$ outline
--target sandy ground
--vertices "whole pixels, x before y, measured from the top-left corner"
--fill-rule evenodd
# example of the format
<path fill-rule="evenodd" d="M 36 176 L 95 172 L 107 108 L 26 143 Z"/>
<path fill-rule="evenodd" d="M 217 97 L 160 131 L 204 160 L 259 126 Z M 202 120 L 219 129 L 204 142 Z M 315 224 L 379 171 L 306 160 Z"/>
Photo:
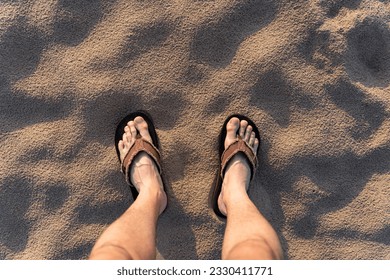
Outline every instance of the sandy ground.
<path fill-rule="evenodd" d="M 117 122 L 131 111 L 145 109 L 153 116 L 162 147 L 163 170 L 169 198 L 169 207 L 158 222 L 158 257 L 166 259 L 219 259 L 225 224 L 216 218 L 208 206 L 207 200 L 218 168 L 217 137 L 224 119 L 232 113 L 246 114 L 256 122 L 262 134 L 260 164 L 250 191 L 251 198 L 278 231 L 287 259 L 390 259 L 390 1 L 358 0 L 327 1 L 225 0 L 214 1 L 44 0 L 16 1 L 2 0 L 0 7 L 0 259 L 83 259 L 87 257 L 96 239 L 132 202 L 131 194 L 120 172 L 114 147 L 114 134 Z"/>

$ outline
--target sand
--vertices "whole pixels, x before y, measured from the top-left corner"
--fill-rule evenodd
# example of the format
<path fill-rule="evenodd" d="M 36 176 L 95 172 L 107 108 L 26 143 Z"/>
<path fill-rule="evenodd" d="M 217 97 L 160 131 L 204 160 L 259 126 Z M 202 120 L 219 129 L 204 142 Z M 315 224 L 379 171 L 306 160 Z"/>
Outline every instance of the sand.
<path fill-rule="evenodd" d="M 218 168 L 217 138 L 223 122 L 232 113 L 246 114 L 256 122 L 262 134 L 260 161 L 249 195 L 279 233 L 287 259 L 390 259 L 390 1 L 349 0 L 337 1 L 220 0 L 216 1 L 43 0 L 17 1 L 2 0 L 0 8 L 0 259 L 86 259 L 97 238 L 133 201 L 120 170 L 114 147 L 114 134 L 117 123 L 127 114 L 138 109 L 146 110 L 152 115 L 160 138 L 164 177 L 170 205 L 158 222 L 157 252 L 160 259 L 219 259 L 225 223 L 217 219 L 208 206 L 208 196 Z"/>

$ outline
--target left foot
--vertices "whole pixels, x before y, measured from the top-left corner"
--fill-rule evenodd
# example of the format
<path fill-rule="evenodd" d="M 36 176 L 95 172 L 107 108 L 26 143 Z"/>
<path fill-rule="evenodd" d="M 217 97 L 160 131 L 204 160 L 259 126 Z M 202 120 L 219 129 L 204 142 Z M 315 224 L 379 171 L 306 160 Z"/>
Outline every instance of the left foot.
<path fill-rule="evenodd" d="M 153 159 L 145 152 L 140 152 L 133 160 L 130 170 L 130 180 L 140 194 L 142 191 L 150 191 L 157 194 L 159 205 L 160 203 L 160 213 L 166 208 L 167 202 L 167 197 L 163 185 L 162 180 L 157 167 Z M 128 152 L 135 142 L 138 133 L 146 140 L 153 144 L 148 128 L 148 124 L 141 116 L 137 116 L 133 121 L 129 121 L 124 129 L 123 139 L 119 141 L 118 146 L 121 162 L 123 161 Z"/>

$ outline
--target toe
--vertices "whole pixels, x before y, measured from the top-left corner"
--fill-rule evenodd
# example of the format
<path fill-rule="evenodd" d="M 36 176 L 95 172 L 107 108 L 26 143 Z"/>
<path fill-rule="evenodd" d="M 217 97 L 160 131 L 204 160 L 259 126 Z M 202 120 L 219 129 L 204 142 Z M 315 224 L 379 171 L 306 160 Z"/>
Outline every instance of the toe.
<path fill-rule="evenodd" d="M 124 149 L 125 148 L 123 140 L 119 140 L 118 145 L 119 152 L 121 153 Z"/>
<path fill-rule="evenodd" d="M 226 130 L 225 147 L 226 148 L 237 139 L 237 133 L 240 123 L 239 119 L 235 117 L 234 117 L 230 119 L 226 125 Z"/>
<path fill-rule="evenodd" d="M 150 135 L 148 128 L 148 124 L 147 123 L 141 116 L 137 116 L 134 120 L 135 126 L 136 128 L 139 132 L 142 137 L 143 138 L 148 141 L 152 143 L 153 142 Z"/>
<path fill-rule="evenodd" d="M 132 140 L 132 136 L 129 130 L 127 133 L 126 131 L 126 135 L 128 143 L 131 143 Z"/>
<path fill-rule="evenodd" d="M 256 138 L 255 137 L 253 149 L 256 154 L 259 146 L 259 140 Z"/>
<path fill-rule="evenodd" d="M 130 130 L 131 136 L 130 138 L 132 143 L 135 142 L 136 138 L 137 132 L 134 122 L 135 121 L 129 121 L 128 124 L 128 126 Z"/>
<path fill-rule="evenodd" d="M 126 133 L 127 132 L 123 133 L 122 138 L 122 144 L 124 149 L 128 148 L 128 143 Z"/>
<path fill-rule="evenodd" d="M 119 140 L 118 145 L 119 155 L 120 153 L 120 159 L 122 163 L 123 161 L 123 160 L 128 150 L 125 145 L 125 142 L 127 142 L 123 140 Z M 122 136 L 125 137 L 125 134 Z"/>
<path fill-rule="evenodd" d="M 248 144 L 251 136 L 251 134 L 253 129 L 252 126 L 248 125 L 246 129 L 244 137 L 244 142 L 245 140 Z"/>
<path fill-rule="evenodd" d="M 250 146 L 253 147 L 255 142 L 256 136 L 254 132 L 252 132 L 250 136 L 249 143 Z"/>
<path fill-rule="evenodd" d="M 129 143 L 126 131 L 123 135 L 122 140 L 124 148 L 127 149 L 129 148 Z"/>
<path fill-rule="evenodd" d="M 241 120 L 240 125 L 239 133 L 240 137 L 244 139 L 245 135 L 245 132 L 248 125 L 248 122 L 245 120 Z"/>
<path fill-rule="evenodd" d="M 130 127 L 127 125 L 124 130 L 124 134 L 126 135 L 127 141 L 128 142 L 132 141 L 131 140 L 131 134 Z"/>

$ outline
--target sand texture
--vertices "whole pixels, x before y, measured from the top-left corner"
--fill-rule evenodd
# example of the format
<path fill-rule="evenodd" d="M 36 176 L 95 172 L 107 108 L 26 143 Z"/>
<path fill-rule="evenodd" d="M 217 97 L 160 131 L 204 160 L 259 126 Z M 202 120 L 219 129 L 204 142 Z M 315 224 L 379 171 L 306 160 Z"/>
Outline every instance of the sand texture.
<path fill-rule="evenodd" d="M 158 257 L 164 259 L 219 259 L 225 223 L 216 218 L 208 206 L 209 193 L 217 172 L 218 164 L 217 138 L 223 122 L 232 113 L 246 114 L 256 122 L 262 134 L 260 161 L 250 193 L 252 199 L 279 233 L 287 259 L 390 259 L 390 3 L 386 0 L 305 0 L 293 1 L 262 0 L 168 1 L 112 0 L 38 0 L 22 1 L 0 0 L 0 259 L 85 259 L 101 232 L 131 204 L 132 197 L 121 173 L 114 146 L 114 135 L 117 123 L 127 114 L 138 109 L 146 110 L 152 115 L 160 139 L 164 175 L 170 204 L 158 222 Z"/>

